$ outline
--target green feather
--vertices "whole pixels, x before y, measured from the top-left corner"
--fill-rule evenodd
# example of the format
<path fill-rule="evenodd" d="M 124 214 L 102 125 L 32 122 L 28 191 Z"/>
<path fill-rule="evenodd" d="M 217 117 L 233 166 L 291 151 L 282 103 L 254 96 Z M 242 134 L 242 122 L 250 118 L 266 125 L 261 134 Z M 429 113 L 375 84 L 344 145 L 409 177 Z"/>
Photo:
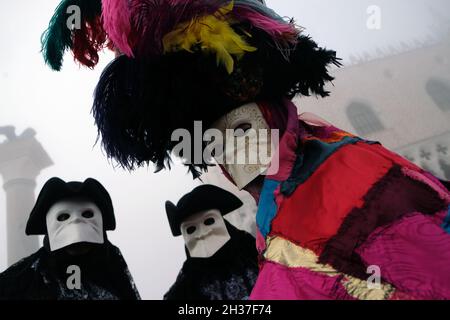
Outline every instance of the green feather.
<path fill-rule="evenodd" d="M 69 11 L 69 14 L 67 11 L 69 7 L 74 5 L 80 7 L 81 17 L 81 24 L 83 24 L 101 15 L 101 0 L 63 0 L 55 10 L 54 14 L 49 23 L 48 29 L 41 35 L 42 52 L 46 64 L 56 71 L 60 71 L 62 67 L 64 55 L 66 51 L 72 49 L 73 45 L 73 41 L 72 41 L 74 29 L 69 28 L 67 24 L 69 19 L 73 13 Z"/>

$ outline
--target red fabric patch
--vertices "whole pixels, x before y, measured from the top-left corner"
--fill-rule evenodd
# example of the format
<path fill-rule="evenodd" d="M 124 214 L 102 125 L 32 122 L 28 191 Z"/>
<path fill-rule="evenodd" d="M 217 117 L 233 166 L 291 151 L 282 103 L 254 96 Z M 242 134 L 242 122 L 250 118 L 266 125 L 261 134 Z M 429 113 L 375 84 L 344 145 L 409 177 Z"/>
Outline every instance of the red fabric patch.
<path fill-rule="evenodd" d="M 377 152 L 381 155 L 389 159 L 390 159 L 397 164 L 403 167 L 405 167 L 411 169 L 415 171 L 424 172 L 424 170 L 405 158 L 387 149 L 381 145 L 377 144 L 373 145 L 365 144 L 367 145 L 361 145 L 361 147 L 368 148 L 373 150 Z"/>
<path fill-rule="evenodd" d="M 401 166 L 396 165 L 379 181 L 378 181 L 364 197 L 365 205 L 361 208 L 354 208 L 343 222 L 337 234 L 328 241 L 320 257 L 319 261 L 324 264 L 330 264 L 336 269 L 347 274 L 363 279 L 367 278 L 366 266 L 355 252 L 355 248 L 364 243 L 372 232 L 378 228 L 390 224 L 412 212 L 420 212 L 427 215 L 433 215 L 438 211 L 445 210 L 448 206 L 446 202 L 440 198 L 438 193 L 428 185 L 404 175 Z M 433 220 L 438 219 L 433 216 Z"/>
<path fill-rule="evenodd" d="M 340 149 L 321 165 L 305 183 L 299 186 L 292 196 L 282 201 L 279 211 L 273 222 L 271 235 L 278 235 L 301 246 L 308 248 L 320 255 L 326 242 L 337 233 L 343 221 L 353 208 L 363 206 L 363 197 L 371 189 L 373 185 L 385 175 L 393 165 L 392 161 L 381 154 L 376 146 L 363 143 L 358 143 L 354 145 L 348 145 Z"/>

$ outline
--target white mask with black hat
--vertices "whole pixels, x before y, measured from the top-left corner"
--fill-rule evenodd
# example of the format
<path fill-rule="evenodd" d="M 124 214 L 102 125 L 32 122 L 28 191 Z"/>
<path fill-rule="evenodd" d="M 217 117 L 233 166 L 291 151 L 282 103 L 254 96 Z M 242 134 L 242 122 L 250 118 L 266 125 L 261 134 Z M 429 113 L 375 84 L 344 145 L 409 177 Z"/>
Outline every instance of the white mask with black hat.
<path fill-rule="evenodd" d="M 187 248 L 192 258 L 207 258 L 211 257 L 225 245 L 231 238 L 225 224 L 225 222 L 219 210 L 215 209 L 211 209 L 191 215 L 191 216 L 184 220 L 180 227 Z"/>
<path fill-rule="evenodd" d="M 87 199 L 79 198 L 72 199 L 64 199 L 52 205 L 47 214 L 46 220 L 49 242 L 51 251 L 55 251 L 77 243 L 85 243 L 104 244 L 103 220 L 101 212 L 97 205 Z"/>
<path fill-rule="evenodd" d="M 45 235 L 48 242 L 44 241 L 44 243 L 48 243 L 50 251 L 56 251 L 77 244 L 104 244 L 107 242 L 106 231 L 114 230 L 116 226 L 112 202 L 108 192 L 97 180 L 89 178 L 82 182 L 73 181 L 71 182 L 66 182 L 59 178 L 55 177 L 47 181 L 43 187 L 27 222 L 26 231 L 26 235 Z"/>
<path fill-rule="evenodd" d="M 231 238 L 225 223 L 223 216 L 239 208 L 243 205 L 242 201 L 233 194 L 221 188 L 211 185 L 201 185 L 182 197 L 176 205 L 169 201 L 166 202 L 166 210 L 172 233 L 175 237 L 183 235 L 186 247 L 191 258 L 209 258 L 215 255 Z"/>

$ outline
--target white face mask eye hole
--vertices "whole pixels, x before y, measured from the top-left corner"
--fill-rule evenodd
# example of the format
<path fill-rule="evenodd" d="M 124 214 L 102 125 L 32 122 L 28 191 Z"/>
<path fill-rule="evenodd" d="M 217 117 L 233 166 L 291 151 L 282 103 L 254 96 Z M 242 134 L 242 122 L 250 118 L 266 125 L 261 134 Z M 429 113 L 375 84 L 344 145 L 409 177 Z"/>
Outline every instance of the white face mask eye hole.
<path fill-rule="evenodd" d="M 240 137 L 245 136 L 250 129 L 252 129 L 252 125 L 249 123 L 242 123 L 240 124 L 234 128 L 234 136 L 236 137 Z"/>
<path fill-rule="evenodd" d="M 57 219 L 59 222 L 63 222 L 69 219 L 70 218 L 70 214 L 68 213 L 63 212 L 63 213 L 58 214 Z"/>
<path fill-rule="evenodd" d="M 93 218 L 94 216 L 94 212 L 91 210 L 85 210 L 82 214 L 83 217 L 87 219 Z"/>
<path fill-rule="evenodd" d="M 208 226 L 214 225 L 216 221 L 214 221 L 216 220 L 212 217 L 209 218 L 204 221 L 204 223 L 207 227 Z"/>
<path fill-rule="evenodd" d="M 191 226 L 186 229 L 187 234 L 191 235 L 196 231 L 196 227 L 195 226 Z"/>
<path fill-rule="evenodd" d="M 189 252 L 190 257 L 195 258 L 207 258 L 211 257 L 223 247 L 231 238 L 227 228 L 226 223 L 219 209 L 209 209 L 198 212 L 189 217 L 189 219 L 181 223 L 181 232 L 184 238 L 186 247 Z"/>
<path fill-rule="evenodd" d="M 83 198 L 73 198 L 64 200 L 57 202 L 51 206 L 47 213 L 46 220 L 46 225 L 48 233 L 48 237 L 51 251 L 55 251 L 77 243 L 82 243 L 105 244 L 103 225 L 103 219 L 101 211 L 95 203 Z"/>

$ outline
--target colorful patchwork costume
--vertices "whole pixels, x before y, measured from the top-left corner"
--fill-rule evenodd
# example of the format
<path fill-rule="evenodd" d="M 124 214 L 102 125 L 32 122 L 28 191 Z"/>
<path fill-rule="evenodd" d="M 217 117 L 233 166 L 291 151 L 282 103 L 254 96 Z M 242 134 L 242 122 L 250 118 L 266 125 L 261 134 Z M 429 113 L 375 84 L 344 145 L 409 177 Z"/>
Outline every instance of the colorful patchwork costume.
<path fill-rule="evenodd" d="M 97 51 L 108 46 L 117 52 L 117 57 L 104 71 L 96 89 L 93 112 L 106 154 L 125 168 L 130 170 L 153 162 L 159 170 L 170 166 L 170 154 L 178 143 L 171 138 L 175 129 L 184 129 L 194 135 L 197 128 L 194 121 L 201 121 L 204 129 L 210 128 L 220 118 L 255 101 L 259 111 L 246 107 L 256 114 L 260 111 L 270 128 L 281 130 L 280 165 L 277 174 L 266 177 L 259 197 L 257 246 L 260 257 L 260 272 L 251 299 L 450 299 L 450 193 L 438 179 L 374 142 L 366 141 L 324 123 L 312 123 L 298 118 L 296 109 L 291 100 L 295 95 L 327 97 L 326 83 L 333 80 L 328 71 L 329 66 L 340 66 L 335 52 L 321 48 L 292 21 L 282 18 L 258 0 L 64 0 L 58 8 L 43 39 L 43 50 L 47 63 L 57 70 L 61 68 L 64 51 L 71 48 L 76 59 L 89 67 L 94 67 L 99 58 Z M 84 13 L 81 28 L 67 29 L 67 7 L 77 4 Z M 196 178 L 210 163 L 195 163 L 187 159 L 186 164 Z M 232 172 L 225 172 L 233 182 Z"/>
<path fill-rule="evenodd" d="M 257 216 L 258 234 L 257 246 L 261 256 L 260 274 L 252 295 L 252 299 L 450 299 L 450 277 L 448 273 L 450 262 L 450 193 L 438 179 L 401 157 L 385 149 L 379 144 L 361 139 L 331 126 L 309 124 L 297 119 L 297 109 L 287 101 L 290 116 L 281 143 L 281 167 L 277 175 L 266 177 L 260 198 Z M 381 283 L 370 286 L 371 268 L 379 272 Z"/>

